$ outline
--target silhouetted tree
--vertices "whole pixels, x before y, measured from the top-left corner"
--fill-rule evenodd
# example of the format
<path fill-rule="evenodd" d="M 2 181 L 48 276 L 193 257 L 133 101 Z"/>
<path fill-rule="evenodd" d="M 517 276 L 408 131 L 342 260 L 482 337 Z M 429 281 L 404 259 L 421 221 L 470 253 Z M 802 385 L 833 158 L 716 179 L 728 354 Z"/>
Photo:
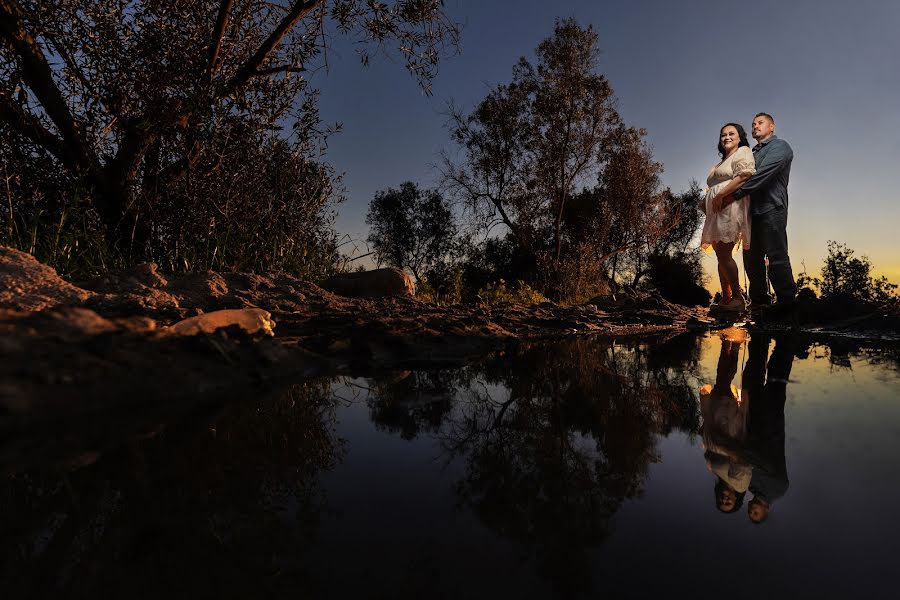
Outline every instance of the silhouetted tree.
<path fill-rule="evenodd" d="M 446 258 L 453 248 L 456 234 L 456 224 L 448 202 L 437 191 L 420 189 L 415 183 L 405 182 L 398 188 L 377 192 L 370 205 L 365 222 L 371 227 L 368 240 L 374 250 L 377 261 L 401 269 L 408 268 L 420 281 L 429 269 Z"/>
<path fill-rule="evenodd" d="M 822 276 L 820 287 L 823 298 L 843 297 L 859 301 L 881 303 L 896 301 L 896 284 L 892 284 L 883 276 L 877 279 L 871 276 L 872 265 L 867 256 L 858 257 L 854 256 L 855 252 L 846 245 L 833 241 L 827 241 L 828 255 L 821 272 Z"/>
<path fill-rule="evenodd" d="M 574 277 L 596 281 L 606 276 L 604 262 L 622 252 L 649 243 L 672 224 L 657 179 L 662 166 L 653 161 L 642 130 L 626 127 L 617 112 L 612 88 L 604 76 L 597 73 L 598 37 L 592 27 L 582 28 L 572 19 L 557 21 L 553 36 L 539 44 L 535 65 L 523 57 L 514 68 L 512 83 L 497 86 L 468 115 L 453 107 L 449 124 L 452 140 L 461 148 L 460 160 L 444 155 L 443 166 L 446 186 L 466 204 L 477 227 L 485 231 L 502 224 L 525 252 L 532 254 L 556 296 L 570 299 L 579 295 L 580 285 L 564 289 Z"/>

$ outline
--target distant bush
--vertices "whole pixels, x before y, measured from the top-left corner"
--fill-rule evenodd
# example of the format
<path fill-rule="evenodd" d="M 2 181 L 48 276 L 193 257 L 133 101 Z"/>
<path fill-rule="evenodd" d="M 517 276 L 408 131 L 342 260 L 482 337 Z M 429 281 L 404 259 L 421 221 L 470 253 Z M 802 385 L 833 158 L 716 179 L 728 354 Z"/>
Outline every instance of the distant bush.
<path fill-rule="evenodd" d="M 855 256 L 855 252 L 844 244 L 833 241 L 827 241 L 828 255 L 821 271 L 822 279 L 810 276 L 804 271 L 797 276 L 797 283 L 800 297 L 810 299 L 815 297 L 816 289 L 824 300 L 834 300 L 839 299 L 883 305 L 898 303 L 897 285 L 889 282 L 885 276 L 875 278 L 871 276 L 872 265 L 870 260 L 864 255 L 860 257 Z"/>
<path fill-rule="evenodd" d="M 502 304 L 516 304 L 531 305 L 543 303 L 549 301 L 545 296 L 520 280 L 516 282 L 516 286 L 508 286 L 503 278 L 497 282 L 490 284 L 479 290 L 478 295 L 483 303 L 489 306 L 494 306 Z"/>
<path fill-rule="evenodd" d="M 417 285 L 416 298 L 424 302 L 439 305 L 455 304 L 461 302 L 462 290 L 462 273 L 461 268 L 439 263 L 426 274 L 425 278 L 419 281 Z"/>

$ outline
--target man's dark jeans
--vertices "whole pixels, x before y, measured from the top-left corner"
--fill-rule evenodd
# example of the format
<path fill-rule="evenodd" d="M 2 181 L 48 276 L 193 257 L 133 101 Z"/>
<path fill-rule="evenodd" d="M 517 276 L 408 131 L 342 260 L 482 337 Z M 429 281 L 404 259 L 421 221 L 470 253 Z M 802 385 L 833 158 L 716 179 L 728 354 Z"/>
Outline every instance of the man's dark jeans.
<path fill-rule="evenodd" d="M 777 208 L 759 215 L 752 215 L 750 248 L 743 253 L 744 266 L 749 280 L 749 295 L 752 304 L 758 306 L 770 304 L 772 299 L 769 293 L 765 260 L 768 256 L 768 279 L 771 283 L 778 302 L 790 301 L 795 298 L 797 291 L 788 254 L 788 245 L 786 229 L 787 223 L 787 208 Z"/>

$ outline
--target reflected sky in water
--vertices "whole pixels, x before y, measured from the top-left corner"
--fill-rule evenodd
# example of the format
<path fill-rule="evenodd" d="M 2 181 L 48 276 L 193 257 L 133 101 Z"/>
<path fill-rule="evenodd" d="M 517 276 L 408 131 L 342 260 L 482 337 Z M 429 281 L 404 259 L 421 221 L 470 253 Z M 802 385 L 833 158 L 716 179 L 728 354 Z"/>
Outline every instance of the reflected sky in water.
<path fill-rule="evenodd" d="M 294 386 L 286 393 L 225 406 L 220 413 L 187 423 L 168 424 L 85 467 L 63 470 L 57 466 L 8 475 L 0 485 L 0 576 L 20 595 L 91 596 L 103 591 L 133 596 L 184 595 L 399 598 L 548 597 L 639 597 L 658 593 L 737 597 L 892 597 L 900 488 L 900 370 L 897 349 L 759 336 L 730 331 L 623 343 L 593 338 L 525 345 L 460 370 L 390 373 L 378 378 L 341 379 Z"/>

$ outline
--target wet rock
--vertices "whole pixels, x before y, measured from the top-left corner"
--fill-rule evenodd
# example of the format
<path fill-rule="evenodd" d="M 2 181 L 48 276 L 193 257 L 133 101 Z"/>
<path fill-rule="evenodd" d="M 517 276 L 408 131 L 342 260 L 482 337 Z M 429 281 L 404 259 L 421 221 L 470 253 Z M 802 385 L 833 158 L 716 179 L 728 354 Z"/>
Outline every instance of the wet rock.
<path fill-rule="evenodd" d="M 10 247 L 0 247 L 0 309 L 9 309 L 23 311 L 38 311 L 61 305 L 79 305 L 93 296 L 91 292 L 72 285 L 61 278 L 54 269 L 37 261 L 33 256 Z"/>
<path fill-rule="evenodd" d="M 188 336 L 196 335 L 200 333 L 211 333 L 217 330 L 235 326 L 251 335 L 259 333 L 270 336 L 274 335 L 273 329 L 275 325 L 270 313 L 258 308 L 250 308 L 246 309 L 226 309 L 203 314 L 185 319 L 163 330 L 163 335 Z"/>
<path fill-rule="evenodd" d="M 415 285 L 411 277 L 403 271 L 396 269 L 387 268 L 361 272 L 343 274 L 330 278 L 321 284 L 322 288 L 342 296 L 356 298 L 373 298 L 391 296 L 403 296 L 412 297 L 415 293 Z"/>

